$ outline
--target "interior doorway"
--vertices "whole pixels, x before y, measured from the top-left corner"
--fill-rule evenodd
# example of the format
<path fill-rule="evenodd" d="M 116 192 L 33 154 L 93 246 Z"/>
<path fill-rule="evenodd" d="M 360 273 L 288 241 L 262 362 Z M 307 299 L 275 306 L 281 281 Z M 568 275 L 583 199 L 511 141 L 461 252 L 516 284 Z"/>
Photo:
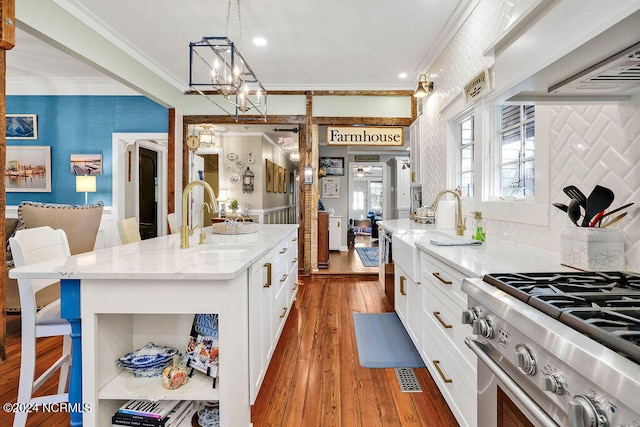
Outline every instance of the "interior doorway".
<path fill-rule="evenodd" d="M 113 133 L 112 138 L 112 185 L 114 222 L 131 217 L 135 217 L 140 227 L 141 236 L 148 238 L 167 235 L 167 223 L 168 157 L 167 142 L 168 138 L 166 133 Z M 104 243 L 110 246 L 119 244 L 119 242 L 113 241 Z M 115 240 L 118 232 L 114 232 Z"/>
<path fill-rule="evenodd" d="M 138 191 L 139 201 L 139 224 L 141 239 L 146 239 L 158 236 L 158 211 L 157 207 L 158 191 L 158 178 L 157 174 L 158 170 L 158 152 L 144 147 L 139 147 L 139 187 Z"/>
<path fill-rule="evenodd" d="M 383 216 L 383 210 L 384 190 L 386 186 L 386 181 L 384 163 L 380 162 L 372 163 L 349 163 L 349 218 L 356 220 L 366 220 L 371 212 L 379 216 Z"/>

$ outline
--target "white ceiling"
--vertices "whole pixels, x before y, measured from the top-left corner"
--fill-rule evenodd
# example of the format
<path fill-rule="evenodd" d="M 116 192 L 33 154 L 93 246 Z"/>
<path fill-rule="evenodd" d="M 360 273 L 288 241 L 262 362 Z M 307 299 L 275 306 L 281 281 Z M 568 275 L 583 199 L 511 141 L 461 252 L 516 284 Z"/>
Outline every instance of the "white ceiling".
<path fill-rule="evenodd" d="M 85 25 L 111 41 L 181 92 L 187 89 L 189 42 L 198 41 L 204 36 L 228 36 L 237 46 L 267 90 L 367 90 L 414 89 L 420 72 L 424 72 L 436 57 L 472 0 L 348 0 L 299 1 L 275 0 L 240 0 L 242 38 L 240 34 L 237 3 L 232 1 L 228 29 L 225 33 L 228 1 L 180 0 L 135 1 L 127 0 L 41 0 L 50 7 L 61 8 L 79 19 L 77 28 L 68 28 L 69 35 L 86 31 Z M 45 25 L 27 15 L 29 7 L 16 0 L 16 15 L 18 26 L 16 45 L 7 55 L 7 94 L 19 93 L 20 82 L 38 82 L 44 86 L 75 79 L 76 84 L 96 85 L 96 92 L 105 91 L 96 83 L 107 76 L 86 63 L 71 50 L 73 57 L 50 47 L 58 44 L 64 50 L 65 41 L 44 41 Z M 251 42 L 256 35 L 267 39 L 267 46 L 257 47 Z M 126 91 L 112 80 L 113 91 Z M 405 80 L 397 76 L 402 72 L 409 74 Z M 116 76 L 126 85 L 126 78 Z M 100 62 L 93 59 L 87 63 Z"/>

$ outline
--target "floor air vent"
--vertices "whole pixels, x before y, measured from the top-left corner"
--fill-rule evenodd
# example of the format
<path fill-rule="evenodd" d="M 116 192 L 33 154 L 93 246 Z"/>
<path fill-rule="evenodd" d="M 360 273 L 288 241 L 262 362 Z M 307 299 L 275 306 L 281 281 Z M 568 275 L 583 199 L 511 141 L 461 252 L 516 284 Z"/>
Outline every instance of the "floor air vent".
<path fill-rule="evenodd" d="M 412 368 L 395 368 L 394 370 L 402 392 L 423 392 Z"/>

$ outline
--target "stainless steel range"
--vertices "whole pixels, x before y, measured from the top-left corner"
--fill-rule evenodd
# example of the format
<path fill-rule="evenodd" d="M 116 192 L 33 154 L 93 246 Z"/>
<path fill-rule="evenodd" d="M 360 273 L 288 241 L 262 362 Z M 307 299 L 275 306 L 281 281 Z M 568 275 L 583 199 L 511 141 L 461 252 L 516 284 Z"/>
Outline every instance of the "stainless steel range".
<path fill-rule="evenodd" d="M 472 324 L 476 338 L 467 338 L 466 343 L 478 357 L 478 426 L 510 425 L 505 417 L 519 417 L 519 425 L 592 427 L 640 426 L 640 274 L 618 272 L 597 273 L 589 272 L 563 272 L 557 273 L 488 274 L 482 279 L 465 279 L 461 288 L 468 296 L 468 310 L 463 313 L 463 323 Z M 504 394 L 508 399 L 509 405 L 502 405 Z"/>

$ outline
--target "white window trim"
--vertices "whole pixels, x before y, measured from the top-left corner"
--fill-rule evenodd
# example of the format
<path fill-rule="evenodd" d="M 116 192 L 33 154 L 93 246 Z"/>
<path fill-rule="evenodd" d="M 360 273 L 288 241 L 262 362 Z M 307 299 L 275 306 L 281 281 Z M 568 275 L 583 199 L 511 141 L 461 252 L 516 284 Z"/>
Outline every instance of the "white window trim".
<path fill-rule="evenodd" d="M 482 121 L 486 130 L 483 134 L 482 141 L 482 168 L 486 173 L 476 174 L 476 180 L 480 179 L 481 183 L 476 183 L 476 190 L 482 192 L 473 199 L 464 199 L 463 206 L 465 214 L 476 210 L 481 211 L 485 219 L 545 226 L 549 226 L 549 192 L 550 182 L 549 131 L 551 127 L 550 107 L 546 106 L 536 105 L 536 149 L 535 194 L 533 200 L 529 199 L 521 201 L 502 200 L 497 198 L 487 200 L 489 192 L 494 182 L 497 165 L 495 155 L 498 145 L 495 118 L 496 106 L 490 105 L 483 109 L 484 117 Z M 479 117 L 476 113 L 475 124 L 479 123 Z"/>

